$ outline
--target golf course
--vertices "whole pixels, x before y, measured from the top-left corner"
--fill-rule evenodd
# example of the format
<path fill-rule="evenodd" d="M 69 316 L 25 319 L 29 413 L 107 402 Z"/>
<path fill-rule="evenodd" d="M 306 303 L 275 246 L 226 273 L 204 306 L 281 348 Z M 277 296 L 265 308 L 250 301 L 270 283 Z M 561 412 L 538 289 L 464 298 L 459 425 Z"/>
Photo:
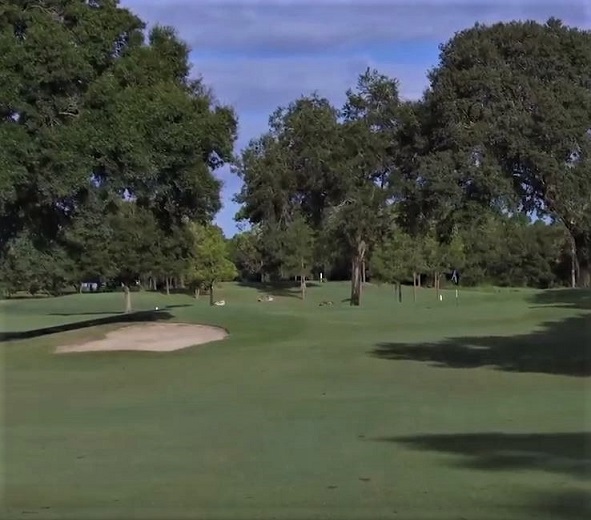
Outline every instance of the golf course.
<path fill-rule="evenodd" d="M 123 292 L 70 295 L 53 298 L 17 298 L 0 301 L 0 347 L 3 387 L 2 445 L 3 519 L 286 519 L 524 520 L 529 519 L 582 520 L 591 516 L 591 404 L 589 386 L 591 339 L 591 293 L 587 290 L 479 289 L 443 292 L 440 302 L 432 289 L 421 288 L 415 303 L 412 288 L 405 288 L 401 304 L 391 286 L 365 284 L 363 307 L 349 306 L 347 283 L 311 284 L 305 301 L 298 299 L 298 288 L 224 283 L 215 294 L 226 303 L 220 308 L 183 294 L 133 293 L 134 313 L 123 314 Z M 56 348 L 99 339 L 114 331 L 175 323 L 211 325 L 228 331 L 225 339 L 168 352 L 114 351 L 56 353 Z M 269 293 L 273 301 L 257 301 Z"/>

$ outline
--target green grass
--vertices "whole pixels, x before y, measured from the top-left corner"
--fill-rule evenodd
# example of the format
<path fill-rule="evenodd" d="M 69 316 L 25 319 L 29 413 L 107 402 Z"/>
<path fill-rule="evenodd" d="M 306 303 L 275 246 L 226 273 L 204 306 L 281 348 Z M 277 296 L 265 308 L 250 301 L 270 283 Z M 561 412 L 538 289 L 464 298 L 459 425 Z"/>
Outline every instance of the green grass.
<path fill-rule="evenodd" d="M 226 341 L 169 353 L 118 352 L 54 355 L 53 347 L 66 341 L 99 335 L 115 325 L 83 327 L 88 320 L 115 316 L 123 304 L 122 294 L 75 295 L 52 299 L 1 301 L 2 333 L 23 333 L 78 322 L 78 330 L 0 343 L 4 380 L 3 447 L 4 510 L 0 518 L 71 519 L 363 519 L 470 520 L 583 519 L 591 514 L 589 487 L 591 456 L 591 405 L 588 374 L 591 343 L 591 299 L 588 291 L 462 291 L 457 306 L 453 291 L 444 292 L 444 302 L 437 302 L 432 290 L 422 289 L 417 304 L 406 290 L 403 305 L 398 304 L 391 288 L 367 285 L 362 308 L 349 308 L 347 284 L 332 283 L 310 289 L 306 303 L 285 289 L 273 303 L 256 303 L 257 290 L 228 283 L 216 296 L 227 301 L 226 307 L 216 308 L 182 295 L 134 294 L 134 306 L 141 310 L 169 306 L 160 317 L 173 321 L 220 324 L 232 333 Z M 335 301 L 334 307 L 318 307 L 325 298 Z"/>

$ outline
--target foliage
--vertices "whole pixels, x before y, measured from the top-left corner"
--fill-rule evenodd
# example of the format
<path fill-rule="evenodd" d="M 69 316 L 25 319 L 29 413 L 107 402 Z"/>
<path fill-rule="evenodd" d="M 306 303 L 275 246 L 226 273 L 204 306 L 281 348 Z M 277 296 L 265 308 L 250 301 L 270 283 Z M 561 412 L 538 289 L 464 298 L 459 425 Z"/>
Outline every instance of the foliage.
<path fill-rule="evenodd" d="M 203 225 L 192 223 L 189 226 L 194 239 L 191 263 L 187 273 L 187 280 L 195 287 L 205 286 L 209 289 L 211 302 L 213 304 L 213 290 L 215 282 L 233 280 L 238 274 L 235 266 L 229 258 L 229 251 L 221 229 L 213 225 Z"/>
<path fill-rule="evenodd" d="M 369 266 L 371 272 L 372 278 L 388 283 L 400 283 L 408 280 L 421 264 L 421 251 L 417 248 L 418 243 L 408 234 L 400 229 L 395 229 L 378 245 L 372 254 Z"/>
<path fill-rule="evenodd" d="M 242 279 L 258 279 L 262 274 L 264 266 L 264 253 L 262 246 L 260 232 L 257 228 L 249 231 L 236 234 L 230 241 L 229 246 L 230 255 Z"/>
<path fill-rule="evenodd" d="M 280 248 L 281 264 L 286 275 L 291 276 L 300 276 L 304 278 L 309 275 L 314 262 L 315 242 L 315 238 L 313 230 L 306 222 L 302 216 L 298 215 L 287 227 L 287 229 L 281 233 L 281 243 Z"/>
<path fill-rule="evenodd" d="M 0 268 L 0 277 L 3 292 L 9 296 L 19 291 L 26 291 L 33 295 L 44 292 L 54 295 L 59 294 L 65 285 L 76 283 L 76 279 L 72 275 L 72 264 L 65 251 L 56 244 L 45 244 L 42 249 L 35 242 L 36 238 L 32 235 L 27 233 L 22 233 L 9 241 L 7 245 L 7 250 Z"/>
<path fill-rule="evenodd" d="M 138 274 L 182 268 L 176 260 L 183 258 L 183 234 L 178 231 L 186 220 L 209 222 L 220 207 L 220 184 L 212 171 L 231 159 L 237 124 L 232 108 L 218 105 L 202 81 L 189 78 L 189 50 L 171 28 L 156 26 L 145 32 L 143 22 L 116 2 L 82 2 L 78 0 L 51 2 L 7 0 L 0 10 L 0 257 L 6 258 L 10 242 L 26 236 L 35 236 L 31 243 L 41 256 L 55 246 L 75 263 L 78 277 L 99 276 L 131 277 Z M 137 214 L 132 217 L 123 201 L 133 201 Z M 140 228 L 125 228 L 146 224 L 143 237 L 136 235 Z M 161 256 L 153 251 L 153 244 L 160 244 L 164 252 Z"/>
<path fill-rule="evenodd" d="M 591 162 L 590 32 L 567 27 L 557 20 L 479 25 L 459 32 L 441 46 L 440 61 L 429 75 L 430 85 L 421 100 L 401 101 L 397 80 L 370 69 L 361 74 L 340 108 L 316 94 L 301 96 L 270 114 L 268 131 L 250 142 L 239 158 L 232 157 L 237 125 L 233 108 L 219 105 L 203 80 L 190 75 L 189 48 L 170 27 L 155 26 L 146 31 L 144 22 L 116 2 L 51 2 L 7 0 L 0 11 L 0 283 L 9 294 L 19 290 L 59 292 L 88 280 L 122 283 L 127 288 L 136 281 L 182 285 L 184 277 L 209 283 L 216 264 L 215 278 L 232 276 L 221 258 L 231 259 L 242 279 L 304 278 L 317 270 L 333 278 L 351 279 L 350 304 L 360 305 L 363 275 L 368 267 L 377 280 L 405 282 L 417 276 L 439 278 L 452 269 L 460 269 L 463 284 L 526 285 L 540 287 L 570 284 L 573 278 L 582 286 L 591 284 Z M 236 219 L 249 222 L 252 228 L 227 242 L 210 225 L 220 206 L 220 184 L 213 171 L 229 161 L 244 184 L 235 199 L 242 205 Z M 206 245 L 194 245 L 197 235 Z"/>
<path fill-rule="evenodd" d="M 431 73 L 431 90 L 426 100 L 431 112 L 431 160 L 443 165 L 442 158 L 446 157 L 448 166 L 441 168 L 463 186 L 464 196 L 488 204 L 539 212 L 556 218 L 568 229 L 577 250 L 581 285 L 591 284 L 589 243 L 591 224 L 591 117 L 591 91 L 589 87 L 591 32 L 567 27 L 554 18 L 544 24 L 529 22 L 514 22 L 475 27 L 458 33 L 441 48 L 440 65 Z"/>

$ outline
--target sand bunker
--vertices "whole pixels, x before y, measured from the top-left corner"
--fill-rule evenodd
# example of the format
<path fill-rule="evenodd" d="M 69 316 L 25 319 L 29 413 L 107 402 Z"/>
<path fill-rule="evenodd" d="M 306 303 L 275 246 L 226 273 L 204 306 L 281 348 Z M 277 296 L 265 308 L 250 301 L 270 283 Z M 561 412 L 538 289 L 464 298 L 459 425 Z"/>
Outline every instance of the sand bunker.
<path fill-rule="evenodd" d="M 110 332 L 102 339 L 80 344 L 61 346 L 56 349 L 56 353 L 103 351 L 138 351 L 169 352 L 197 345 L 221 340 L 227 337 L 228 333 L 223 329 L 211 326 L 174 323 L 149 323 L 145 324 L 129 326 Z"/>

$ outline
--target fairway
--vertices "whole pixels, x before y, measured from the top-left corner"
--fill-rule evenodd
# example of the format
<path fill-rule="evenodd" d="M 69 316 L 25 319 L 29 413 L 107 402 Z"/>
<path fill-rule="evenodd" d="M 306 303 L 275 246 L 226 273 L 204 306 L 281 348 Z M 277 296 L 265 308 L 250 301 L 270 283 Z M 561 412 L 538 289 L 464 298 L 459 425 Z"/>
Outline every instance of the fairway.
<path fill-rule="evenodd" d="M 170 352 L 96 352 L 55 355 L 55 347 L 98 338 L 120 326 L 114 323 L 89 328 L 87 321 L 113 317 L 123 306 L 123 294 L 92 294 L 1 302 L 1 331 L 13 340 L 0 343 L 3 370 L 4 410 L 2 426 L 4 496 L 2 518 L 69 519 L 335 519 L 490 520 L 551 519 L 576 520 L 590 517 L 591 411 L 588 374 L 591 343 L 591 296 L 589 291 L 479 290 L 461 292 L 457 303 L 453 291 L 443 291 L 443 301 L 437 301 L 433 290 L 421 289 L 416 304 L 409 289 L 400 305 L 391 287 L 365 286 L 363 307 L 348 306 L 348 284 L 332 283 L 311 287 L 304 303 L 288 290 L 277 291 L 273 302 L 257 302 L 261 290 L 227 283 L 217 292 L 227 305 L 219 308 L 184 295 L 134 294 L 134 307 L 152 321 L 209 324 L 229 330 L 226 340 Z M 41 329 L 65 325 L 71 330 L 45 335 Z M 335 303 L 330 307 L 318 307 L 327 298 Z"/>

